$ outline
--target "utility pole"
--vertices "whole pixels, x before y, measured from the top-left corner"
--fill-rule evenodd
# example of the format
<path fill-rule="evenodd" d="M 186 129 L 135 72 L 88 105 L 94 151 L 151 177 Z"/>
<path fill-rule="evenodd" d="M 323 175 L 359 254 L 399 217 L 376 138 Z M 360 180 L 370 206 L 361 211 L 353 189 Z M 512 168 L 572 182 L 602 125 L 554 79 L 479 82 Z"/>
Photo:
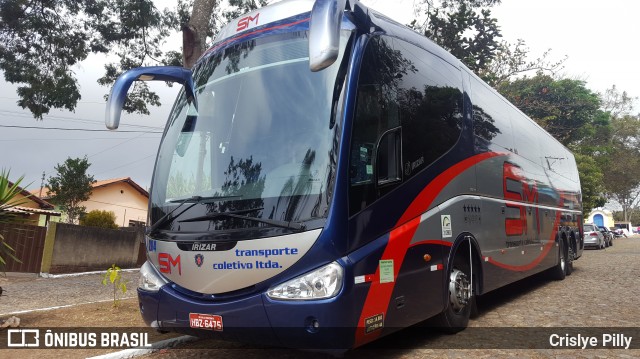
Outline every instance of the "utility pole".
<path fill-rule="evenodd" d="M 44 185 L 45 176 L 45 172 L 43 171 L 42 175 L 42 179 L 39 193 L 39 197 L 42 198 L 42 192 Z"/>

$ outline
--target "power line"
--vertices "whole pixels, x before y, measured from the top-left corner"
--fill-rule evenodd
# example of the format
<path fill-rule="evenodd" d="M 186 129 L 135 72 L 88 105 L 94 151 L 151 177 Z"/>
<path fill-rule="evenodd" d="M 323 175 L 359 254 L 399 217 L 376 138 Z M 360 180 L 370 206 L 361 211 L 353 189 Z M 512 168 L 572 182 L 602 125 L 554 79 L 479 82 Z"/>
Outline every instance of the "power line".
<path fill-rule="evenodd" d="M 11 125 L 0 125 L 0 127 L 9 128 L 29 129 L 46 130 L 74 131 L 93 132 L 112 132 L 112 130 L 100 129 L 91 129 L 71 128 L 49 127 L 24 126 Z M 119 130 L 116 132 L 123 133 L 154 133 L 161 134 L 161 131 L 148 131 L 126 130 Z"/>
<path fill-rule="evenodd" d="M 84 141 L 107 140 L 122 140 L 127 138 L 119 137 L 89 137 L 85 138 L 24 138 L 14 139 L 0 139 L 0 142 L 14 142 L 35 141 Z M 158 136 L 150 137 L 143 137 L 137 136 L 133 138 L 145 139 L 158 140 Z"/>
<path fill-rule="evenodd" d="M 98 124 L 104 124 L 104 121 L 98 121 L 86 118 L 78 117 L 72 117 L 53 115 L 44 115 L 42 119 L 57 121 L 70 121 L 91 123 Z M 0 114 L 5 115 L 5 116 L 10 115 L 20 117 L 30 118 L 33 116 L 31 114 L 23 112 L 12 111 L 6 110 L 0 110 Z M 141 128 L 158 129 L 162 130 L 164 126 L 150 126 L 131 124 L 122 124 L 122 126 Z"/>
<path fill-rule="evenodd" d="M 104 101 L 77 101 L 77 104 L 89 104 L 106 105 L 106 102 Z M 0 96 L 0 99 L 11 100 L 20 100 L 20 98 L 16 97 L 14 97 Z"/>
<path fill-rule="evenodd" d="M 128 163 L 124 164 L 120 166 L 94 173 L 94 175 L 96 175 L 111 171 L 122 168 L 122 167 L 126 167 L 131 165 L 142 161 L 152 157 L 155 157 L 155 154 L 151 154 L 151 155 L 145 157 Z"/>
<path fill-rule="evenodd" d="M 117 144 L 112 146 L 93 154 L 88 156 L 90 158 L 99 154 L 101 154 L 110 150 L 126 143 L 135 139 L 137 139 L 145 135 L 147 133 L 142 133 L 142 134 L 129 138 Z"/>

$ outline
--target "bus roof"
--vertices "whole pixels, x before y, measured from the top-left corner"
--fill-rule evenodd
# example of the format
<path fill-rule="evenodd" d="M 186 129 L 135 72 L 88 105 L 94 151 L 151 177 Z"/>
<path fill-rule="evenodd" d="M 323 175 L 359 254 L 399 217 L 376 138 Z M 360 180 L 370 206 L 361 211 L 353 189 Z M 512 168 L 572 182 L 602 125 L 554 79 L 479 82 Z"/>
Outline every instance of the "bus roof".
<path fill-rule="evenodd" d="M 316 0 L 284 0 L 279 2 L 257 9 L 231 21 L 219 32 L 211 45 L 213 47 L 229 38 L 251 30 L 256 27 L 279 21 L 293 16 L 310 12 Z"/>

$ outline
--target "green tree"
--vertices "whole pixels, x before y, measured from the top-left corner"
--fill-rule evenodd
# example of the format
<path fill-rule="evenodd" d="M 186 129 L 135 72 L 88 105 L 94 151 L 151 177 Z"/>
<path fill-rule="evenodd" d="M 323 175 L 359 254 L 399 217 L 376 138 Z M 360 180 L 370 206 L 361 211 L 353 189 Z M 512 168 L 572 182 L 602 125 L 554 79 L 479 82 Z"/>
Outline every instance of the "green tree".
<path fill-rule="evenodd" d="M 503 41 L 499 44 L 495 55 L 486 68 L 479 71 L 479 76 L 492 86 L 497 87 L 509 81 L 519 75 L 534 72 L 538 75 L 543 75 L 545 74 L 553 76 L 563 69 L 567 56 L 558 60 L 550 60 L 551 49 L 549 49 L 535 59 L 530 59 L 531 55 L 524 39 L 518 39 L 515 44 Z"/>
<path fill-rule="evenodd" d="M 604 173 L 605 190 L 609 198 L 614 200 L 622 206 L 622 214 L 625 221 L 629 221 L 632 209 L 637 206 L 640 195 L 640 144 L 638 140 L 640 139 L 640 119 L 632 116 L 624 116 L 619 118 L 614 116 L 611 121 L 612 133 L 610 146 L 606 155 L 606 170 Z"/>
<path fill-rule="evenodd" d="M 86 59 L 89 54 L 117 54 L 120 61 L 105 65 L 105 75 L 97 81 L 103 85 L 110 85 L 119 74 L 133 67 L 156 65 L 180 65 L 183 61 L 177 44 L 167 52 L 160 49 L 172 32 L 183 31 L 183 55 L 186 67 L 191 67 L 206 48 L 207 39 L 214 35 L 227 20 L 226 15 L 234 15 L 236 10 L 243 12 L 265 5 L 266 0 L 178 0 L 174 9 L 158 10 L 152 0 L 29 0 L 2 0 L 0 4 L 0 67 L 6 81 L 18 85 L 18 105 L 30 111 L 39 120 L 53 108 L 66 109 L 73 112 L 81 96 L 72 66 Z M 126 112 L 149 114 L 147 105 L 160 106 L 159 97 L 143 82 L 136 82 L 124 106 Z M 231 9 L 223 13 L 221 9 L 223 4 L 229 4 Z"/>
<path fill-rule="evenodd" d="M 604 176 L 603 172 L 596 161 L 592 157 L 579 154 L 575 154 L 576 162 L 577 163 L 582 191 L 583 213 L 586 214 L 590 213 L 593 208 L 601 207 L 605 205 L 607 199 L 602 195 L 605 191 L 603 184 L 603 180 Z"/>
<path fill-rule="evenodd" d="M 485 70 L 496 55 L 500 44 L 497 39 L 501 37 L 500 29 L 497 24 L 497 19 L 492 17 L 489 7 L 500 3 L 500 0 L 444 0 L 437 3 L 432 0 L 422 1 L 423 7 L 424 21 L 416 19 L 409 26 L 420 31 L 461 60 L 472 70 L 478 74 Z"/>
<path fill-rule="evenodd" d="M 502 35 L 496 19 L 491 16 L 491 7 L 500 4 L 501 0 L 423 0 L 417 2 L 418 19 L 413 20 L 409 26 L 427 36 L 461 60 L 473 71 L 489 84 L 495 87 L 509 80 L 518 75 L 534 71 L 539 74 L 555 74 L 561 69 L 567 58 L 556 60 L 550 60 L 551 48 L 533 60 L 524 40 L 519 39 L 513 44 L 500 39 Z"/>
<path fill-rule="evenodd" d="M 79 224 L 83 226 L 98 227 L 103 228 L 114 229 L 118 228 L 118 226 L 115 221 L 116 221 L 116 216 L 113 211 L 99 210 L 93 210 L 80 217 Z"/>
<path fill-rule="evenodd" d="M 640 224 L 640 212 L 636 206 L 633 210 L 627 212 L 627 214 L 628 220 L 625 220 L 625 214 L 621 211 L 614 211 L 613 213 L 614 221 L 619 222 L 630 222 L 633 224 L 631 225 L 636 225 Z"/>
<path fill-rule="evenodd" d="M 54 167 L 57 172 L 56 176 L 49 177 L 47 187 L 53 196 L 53 202 L 59 205 L 62 211 L 66 213 L 68 217 L 68 223 L 75 223 L 80 216 L 85 213 L 86 208 L 80 204 L 89 199 L 92 188 L 91 184 L 95 182 L 93 175 L 86 174 L 90 164 L 86 156 L 82 159 L 78 158 L 74 159 L 68 158 L 63 164 L 59 164 Z"/>
<path fill-rule="evenodd" d="M 595 144 L 602 145 L 608 140 L 608 136 L 600 137 L 596 136 L 603 131 L 609 131 L 609 115 L 600 109 L 602 104 L 598 94 L 586 88 L 584 81 L 568 79 L 561 79 L 557 80 L 548 75 L 537 75 L 533 77 L 526 77 L 504 83 L 497 89 L 500 93 L 562 143 L 566 146 L 575 150 L 582 145 L 591 146 Z M 590 143 L 584 143 L 588 139 Z"/>
<path fill-rule="evenodd" d="M 603 110 L 609 113 L 614 118 L 631 115 L 633 108 L 633 103 L 638 100 L 638 97 L 630 97 L 626 91 L 620 92 L 614 84 L 610 89 L 605 90 L 605 92 L 600 94 L 601 99 L 603 106 Z"/>

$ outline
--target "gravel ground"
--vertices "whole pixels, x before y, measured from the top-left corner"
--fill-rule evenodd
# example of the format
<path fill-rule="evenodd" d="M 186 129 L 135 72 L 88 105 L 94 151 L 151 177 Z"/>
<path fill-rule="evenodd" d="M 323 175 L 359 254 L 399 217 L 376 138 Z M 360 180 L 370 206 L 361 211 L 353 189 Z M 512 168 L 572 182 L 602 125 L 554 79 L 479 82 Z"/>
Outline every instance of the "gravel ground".
<path fill-rule="evenodd" d="M 6 277 L 0 277 L 0 285 L 3 289 L 3 294 L 0 298 L 0 316 L 22 311 L 102 301 L 112 300 L 112 287 L 102 285 L 104 274 L 99 273 L 74 276 L 67 276 L 47 278 L 23 274 L 7 273 Z M 130 290 L 120 298 L 130 298 L 135 297 L 139 271 L 135 271 L 123 271 L 122 275 L 129 283 L 128 287 Z"/>

